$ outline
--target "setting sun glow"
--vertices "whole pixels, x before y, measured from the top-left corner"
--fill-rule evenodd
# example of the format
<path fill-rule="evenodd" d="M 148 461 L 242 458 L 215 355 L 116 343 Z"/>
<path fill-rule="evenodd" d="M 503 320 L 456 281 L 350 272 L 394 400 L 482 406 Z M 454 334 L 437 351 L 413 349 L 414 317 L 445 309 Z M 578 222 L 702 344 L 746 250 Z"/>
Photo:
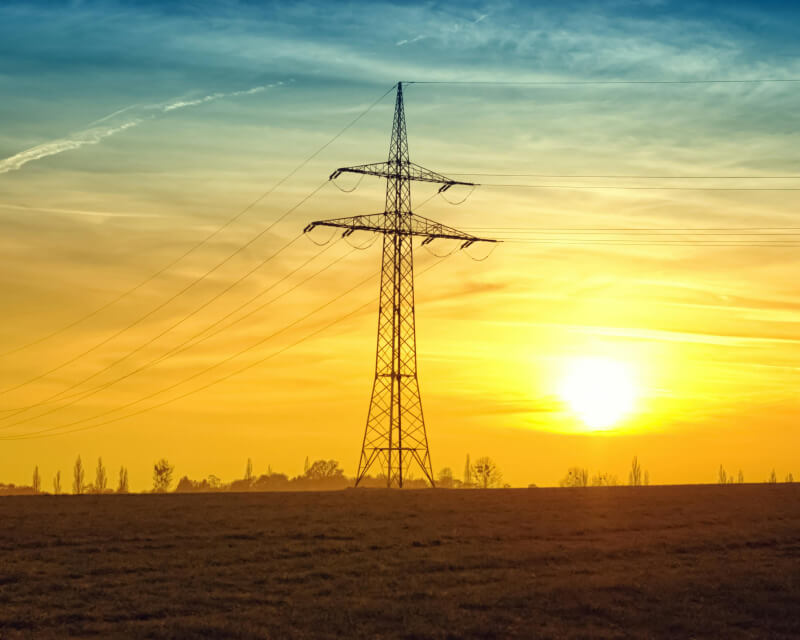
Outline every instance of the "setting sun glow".
<path fill-rule="evenodd" d="M 590 430 L 602 430 L 611 428 L 632 410 L 636 393 L 633 374 L 628 366 L 612 359 L 596 357 L 587 357 L 574 359 L 569 364 L 560 388 L 560 395 L 567 405 Z"/>

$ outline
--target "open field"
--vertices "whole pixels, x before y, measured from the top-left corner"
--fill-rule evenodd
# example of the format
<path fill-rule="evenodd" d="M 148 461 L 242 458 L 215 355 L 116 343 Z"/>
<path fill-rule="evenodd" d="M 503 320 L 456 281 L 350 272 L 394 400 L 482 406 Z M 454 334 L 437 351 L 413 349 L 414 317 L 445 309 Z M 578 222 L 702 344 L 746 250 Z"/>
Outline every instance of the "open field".
<path fill-rule="evenodd" d="M 239 638 L 382 637 L 386 638 L 593 637 L 664 637 L 787 638 L 800 636 L 800 484 L 722 486 L 573 489 L 418 491 L 352 490 L 331 493 L 11 497 L 0 499 L 0 638 L 56 637 Z"/>

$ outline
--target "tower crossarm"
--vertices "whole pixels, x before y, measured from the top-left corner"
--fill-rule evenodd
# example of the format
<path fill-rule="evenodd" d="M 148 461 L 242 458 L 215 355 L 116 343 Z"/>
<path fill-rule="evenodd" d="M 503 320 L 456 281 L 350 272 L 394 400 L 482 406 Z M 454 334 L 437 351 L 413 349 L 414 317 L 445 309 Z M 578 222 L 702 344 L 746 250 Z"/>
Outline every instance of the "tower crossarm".
<path fill-rule="evenodd" d="M 351 173 L 381 177 L 389 179 L 402 179 L 442 184 L 438 192 L 443 192 L 455 185 L 470 186 L 478 186 L 474 183 L 455 180 L 411 162 L 401 164 L 386 162 L 368 164 L 338 168 L 330 175 L 330 179 L 334 180 L 343 173 Z"/>
<path fill-rule="evenodd" d="M 409 220 L 397 228 L 396 223 L 396 216 L 381 213 L 332 219 L 311 222 L 303 231 L 308 232 L 319 226 L 331 227 L 345 229 L 343 236 L 348 236 L 357 231 L 370 231 L 378 233 L 423 237 L 423 244 L 427 244 L 436 239 L 448 239 L 462 241 L 462 249 L 478 242 L 498 242 L 497 240 L 478 237 L 415 214 L 408 215 Z"/>

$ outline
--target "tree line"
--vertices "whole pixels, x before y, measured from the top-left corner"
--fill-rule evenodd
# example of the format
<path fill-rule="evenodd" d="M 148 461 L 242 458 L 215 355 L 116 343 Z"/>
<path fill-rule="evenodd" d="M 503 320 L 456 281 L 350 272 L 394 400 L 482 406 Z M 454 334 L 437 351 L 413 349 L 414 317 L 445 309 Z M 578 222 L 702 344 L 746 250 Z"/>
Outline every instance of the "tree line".
<path fill-rule="evenodd" d="M 94 494 L 129 493 L 128 467 L 123 466 L 119 467 L 118 480 L 115 485 L 110 485 L 108 471 L 101 457 L 98 458 L 95 469 L 94 482 L 87 482 L 87 472 L 80 455 L 76 458 L 73 468 L 71 484 L 71 493 L 75 495 Z M 51 491 L 45 487 L 38 465 L 35 465 L 30 486 L 21 486 L 0 483 L 0 495 L 50 494 L 55 495 L 61 495 L 67 493 L 61 471 L 57 471 L 52 478 Z"/>
<path fill-rule="evenodd" d="M 744 475 L 740 468 L 734 480 L 734 473 L 728 473 L 722 464 L 720 464 L 717 479 L 717 484 L 723 485 L 730 484 L 742 484 L 745 482 Z M 765 482 L 769 484 L 774 484 L 778 483 L 778 477 L 774 467 Z M 783 482 L 788 483 L 794 483 L 793 473 L 788 472 L 785 477 Z"/>
<path fill-rule="evenodd" d="M 166 459 L 162 458 L 153 464 L 151 493 L 165 493 L 172 491 L 179 493 L 228 491 L 235 492 L 325 490 L 338 490 L 353 486 L 355 479 L 347 476 L 336 460 L 317 460 L 312 462 L 306 456 L 303 473 L 293 477 L 274 471 L 269 465 L 265 474 L 256 475 L 251 458 L 247 459 L 244 476 L 227 483 L 213 474 L 197 481 L 185 475 L 180 478 L 173 488 L 174 466 Z M 79 454 L 73 465 L 71 483 L 71 494 L 79 495 L 126 494 L 130 492 L 127 466 L 120 466 L 116 484 L 110 484 L 108 471 L 101 457 L 97 460 L 92 483 L 87 478 L 87 470 Z M 472 463 L 467 454 L 463 480 L 456 479 L 449 467 L 443 468 L 438 475 L 437 486 L 448 489 L 463 488 L 493 488 L 502 486 L 502 474 L 494 461 L 484 455 Z M 52 492 L 45 489 L 38 465 L 34 468 L 31 486 L 0 485 L 0 494 L 46 494 L 59 495 L 67 493 L 60 470 L 52 477 Z M 386 475 L 364 477 L 359 485 L 365 487 L 386 487 Z M 426 488 L 430 486 L 425 478 L 408 475 L 404 479 L 404 488 Z"/>
<path fill-rule="evenodd" d="M 616 475 L 603 472 L 598 472 L 590 477 L 588 469 L 581 467 L 571 467 L 567 472 L 566 476 L 560 480 L 559 486 L 563 487 L 612 486 L 618 486 L 621 484 Z M 637 456 L 634 456 L 628 473 L 627 486 L 648 486 L 650 483 L 650 478 L 649 471 L 642 468 Z"/>
<path fill-rule="evenodd" d="M 617 486 L 623 485 L 614 474 L 600 472 L 590 476 L 588 469 L 578 466 L 569 468 L 567 473 L 559 482 L 560 487 Z M 627 486 L 646 486 L 650 484 L 650 476 L 648 471 L 642 468 L 637 456 L 634 456 L 628 473 Z M 740 469 L 736 475 L 727 472 L 722 464 L 718 471 L 717 483 L 722 485 L 735 484 L 741 484 L 745 483 L 743 471 Z M 769 485 L 779 482 L 774 468 L 766 480 Z M 784 483 L 794 483 L 793 473 L 789 472 L 785 477 Z"/>
<path fill-rule="evenodd" d="M 346 476 L 337 461 L 323 459 L 312 462 L 306 456 L 303 473 L 293 477 L 272 470 L 270 465 L 264 474 L 255 475 L 252 459 L 247 459 L 244 476 L 226 483 L 214 475 L 195 481 L 184 474 L 173 487 L 174 466 L 164 458 L 154 462 L 151 493 L 164 493 L 172 491 L 179 493 L 228 491 L 235 492 L 324 490 L 338 490 L 354 486 L 354 478 Z M 494 488 L 509 488 L 497 464 L 487 456 L 479 457 L 473 462 L 467 454 L 461 479 L 457 478 L 451 467 L 444 467 L 437 473 L 436 486 L 443 489 Z M 115 482 L 111 483 L 107 469 L 100 456 L 94 469 L 94 482 L 87 481 L 87 471 L 79 455 L 72 466 L 71 493 L 75 495 L 126 494 L 130 492 L 127 466 L 120 466 Z M 582 467 L 571 467 L 559 482 L 560 487 L 617 486 L 624 484 L 631 486 L 646 486 L 650 484 L 650 472 L 642 467 L 637 456 L 633 456 L 626 483 L 621 483 L 616 475 L 604 472 L 598 472 L 590 476 L 589 469 Z M 0 483 L 0 495 L 21 494 L 48 494 L 59 495 L 66 492 L 59 469 L 52 478 L 52 492 L 45 489 L 38 465 L 34 468 L 31 486 L 18 486 Z M 717 478 L 717 484 L 744 484 L 744 475 L 741 468 L 735 476 L 720 465 Z M 427 479 L 407 475 L 403 482 L 405 488 L 426 488 L 430 486 Z M 366 476 L 359 485 L 365 487 L 386 487 L 386 476 Z M 774 468 L 765 482 L 772 484 L 779 482 Z M 782 482 L 794 483 L 793 474 L 789 471 Z"/>

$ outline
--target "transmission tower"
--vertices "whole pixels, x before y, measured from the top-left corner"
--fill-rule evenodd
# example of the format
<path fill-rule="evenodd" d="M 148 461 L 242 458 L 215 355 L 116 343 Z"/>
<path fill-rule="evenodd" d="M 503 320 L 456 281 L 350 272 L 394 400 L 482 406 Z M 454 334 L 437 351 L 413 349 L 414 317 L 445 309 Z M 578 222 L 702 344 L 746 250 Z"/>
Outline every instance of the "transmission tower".
<path fill-rule="evenodd" d="M 422 237 L 422 246 L 438 238 L 460 241 L 462 250 L 475 242 L 497 242 L 493 240 L 479 238 L 414 214 L 411 208 L 411 181 L 440 183 L 439 193 L 455 185 L 474 186 L 474 183 L 455 181 L 409 161 L 402 83 L 398 83 L 388 161 L 335 169 L 330 177 L 333 181 L 343 172 L 381 177 L 387 180 L 385 210 L 381 213 L 313 222 L 306 227 L 307 232 L 318 226 L 344 228 L 343 237 L 360 230 L 383 234 L 382 267 L 379 302 L 377 348 L 374 381 L 356 480 L 357 487 L 372 467 L 377 467 L 385 477 L 388 487 L 402 487 L 411 465 L 417 464 L 433 487 L 434 478 L 417 376 L 412 238 Z"/>

